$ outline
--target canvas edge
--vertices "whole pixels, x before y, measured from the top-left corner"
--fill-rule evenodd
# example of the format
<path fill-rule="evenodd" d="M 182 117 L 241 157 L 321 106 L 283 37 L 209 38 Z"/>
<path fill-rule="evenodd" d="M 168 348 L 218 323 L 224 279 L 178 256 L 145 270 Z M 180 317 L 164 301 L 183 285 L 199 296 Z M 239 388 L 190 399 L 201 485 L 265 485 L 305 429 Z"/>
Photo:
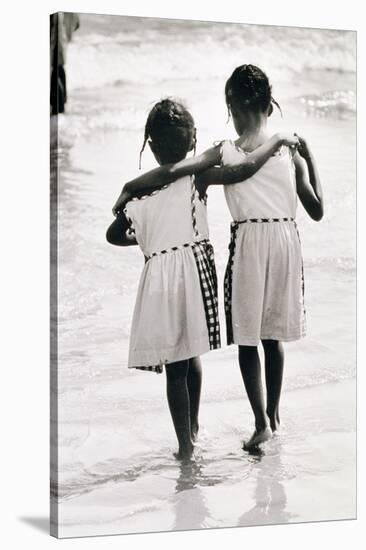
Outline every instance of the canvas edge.
<path fill-rule="evenodd" d="M 50 461 L 49 492 L 50 523 L 49 532 L 51 536 L 59 538 L 58 505 L 57 497 L 58 479 L 58 302 L 57 298 L 58 292 L 58 174 L 58 161 L 57 157 L 58 143 L 58 115 L 50 117 L 50 135 L 49 166 L 50 184 L 49 193 L 50 217 L 49 221 L 50 225 L 50 303 L 50 416 Z M 59 12 L 49 14 L 49 30 L 51 30 L 51 16 L 57 16 Z M 49 83 L 51 79 L 51 65 L 52 61 L 50 58 L 49 69 Z"/>

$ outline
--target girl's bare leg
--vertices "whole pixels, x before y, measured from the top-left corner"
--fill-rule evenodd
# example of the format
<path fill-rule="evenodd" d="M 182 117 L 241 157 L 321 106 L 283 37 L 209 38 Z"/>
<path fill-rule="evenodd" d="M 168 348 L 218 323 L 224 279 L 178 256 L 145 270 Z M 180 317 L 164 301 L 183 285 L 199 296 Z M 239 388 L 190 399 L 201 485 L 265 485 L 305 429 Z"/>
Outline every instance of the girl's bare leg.
<path fill-rule="evenodd" d="M 177 454 L 177 459 L 186 459 L 190 458 L 193 452 L 193 445 L 191 437 L 190 407 L 190 403 L 187 380 L 189 365 L 189 360 L 173 363 L 166 365 L 167 387 L 167 396 L 169 407 L 173 422 L 179 445 L 179 450 Z"/>
<path fill-rule="evenodd" d="M 266 411 L 269 418 L 272 431 L 276 431 L 279 427 L 280 423 L 279 411 L 279 407 L 283 377 L 284 361 L 284 352 L 282 343 L 275 340 L 264 340 L 262 341 L 265 357 L 265 367 L 267 396 L 267 406 Z"/>
<path fill-rule="evenodd" d="M 201 362 L 199 357 L 196 357 L 189 360 L 189 368 L 188 372 L 187 381 L 190 405 L 191 436 L 193 441 L 196 439 L 198 433 L 199 427 L 199 423 L 198 419 L 199 411 L 201 390 L 202 380 L 202 375 Z"/>
<path fill-rule="evenodd" d="M 268 427 L 263 394 L 261 374 L 261 367 L 257 347 L 255 346 L 239 346 L 239 363 L 242 376 L 247 393 L 255 418 L 255 431 L 249 441 L 245 443 L 244 448 L 249 448 L 257 445 L 265 441 L 270 438 L 271 432 Z"/>

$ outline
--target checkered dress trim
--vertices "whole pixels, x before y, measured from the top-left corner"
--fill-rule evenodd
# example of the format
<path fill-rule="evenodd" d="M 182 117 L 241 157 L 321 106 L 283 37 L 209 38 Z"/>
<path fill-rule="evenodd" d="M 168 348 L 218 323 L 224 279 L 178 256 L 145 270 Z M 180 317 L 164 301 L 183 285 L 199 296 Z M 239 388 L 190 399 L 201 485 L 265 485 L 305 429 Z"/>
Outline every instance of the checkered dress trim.
<path fill-rule="evenodd" d="M 199 234 L 197 226 L 196 213 L 196 201 L 195 203 L 196 195 L 196 188 L 194 178 L 194 176 L 191 176 L 191 211 L 192 225 L 195 238 L 196 236 L 197 238 Z"/>
<path fill-rule="evenodd" d="M 145 257 L 147 261 L 156 256 L 165 254 L 177 251 L 178 250 L 189 247 L 193 247 L 197 244 L 209 242 L 208 239 L 204 239 L 204 240 L 198 242 L 193 242 L 185 243 L 181 245 L 174 246 L 170 248 L 161 250 L 161 251 L 152 253 L 148 256 Z"/>
<path fill-rule="evenodd" d="M 134 202 L 147 199 L 148 198 L 152 196 L 156 195 L 160 192 L 167 189 L 170 185 L 171 184 L 166 184 L 161 187 L 161 188 L 153 190 L 153 191 L 144 195 L 140 196 L 135 196 L 131 198 L 128 202 Z M 125 208 L 123 211 L 126 217 L 126 218 L 130 225 L 128 232 L 130 235 L 135 234 L 135 231 L 132 220 L 128 215 L 128 214 L 127 204 Z"/>
<path fill-rule="evenodd" d="M 149 193 L 147 193 L 144 195 L 139 196 L 135 196 L 130 199 L 132 201 L 138 201 L 146 199 L 152 196 L 156 195 L 162 191 L 168 188 L 171 184 L 165 184 L 159 188 L 154 190 Z"/>
<path fill-rule="evenodd" d="M 218 308 L 217 277 L 215 265 L 213 248 L 210 242 L 206 239 L 198 242 L 192 248 L 195 257 L 200 283 L 205 313 L 210 345 L 210 349 L 215 349 L 219 348 L 221 344 L 220 339 L 220 330 Z M 194 176 L 191 176 L 191 209 L 192 225 L 195 237 L 199 236 L 196 217 L 196 203 L 197 191 Z"/>
<path fill-rule="evenodd" d="M 235 251 L 236 243 L 236 238 L 237 232 L 239 225 L 234 222 L 230 224 L 230 229 L 231 235 L 230 242 L 228 247 L 229 251 L 229 256 L 224 278 L 224 305 L 226 321 L 226 326 L 227 344 L 229 345 L 233 343 L 233 336 L 232 313 L 232 275 Z"/>
<path fill-rule="evenodd" d="M 293 217 L 285 217 L 281 218 L 253 218 L 247 219 L 240 221 L 233 221 L 231 225 L 235 225 L 234 224 L 238 225 L 242 224 L 259 223 L 264 223 L 281 222 L 285 222 L 289 221 L 293 222 L 295 221 Z"/>
<path fill-rule="evenodd" d="M 285 217 L 283 218 L 253 218 L 240 221 L 233 221 L 230 226 L 231 236 L 229 246 L 229 256 L 224 279 L 224 303 L 226 322 L 227 345 L 233 344 L 232 304 L 232 279 L 234 259 L 235 253 L 237 232 L 240 224 L 261 223 L 286 222 L 294 222 L 296 227 L 296 223 L 293 217 Z M 304 277 L 302 272 L 302 284 L 303 298 L 304 296 Z"/>
<path fill-rule="evenodd" d="M 200 283 L 204 307 L 209 338 L 210 350 L 217 349 L 221 347 L 220 331 L 217 288 L 217 278 L 213 248 L 210 241 L 206 240 L 195 243 L 192 248 L 196 262 Z"/>
<path fill-rule="evenodd" d="M 133 367 L 137 370 L 152 372 L 156 373 L 157 374 L 161 374 L 163 371 L 163 364 L 159 364 L 161 365 L 149 366 L 141 366 Z"/>

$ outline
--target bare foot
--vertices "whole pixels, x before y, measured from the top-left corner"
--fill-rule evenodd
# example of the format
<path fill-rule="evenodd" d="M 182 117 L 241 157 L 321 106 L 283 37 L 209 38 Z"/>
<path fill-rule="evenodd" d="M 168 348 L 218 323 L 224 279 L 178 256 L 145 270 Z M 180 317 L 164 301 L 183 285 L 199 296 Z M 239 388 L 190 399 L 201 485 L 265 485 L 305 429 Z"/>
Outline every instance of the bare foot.
<path fill-rule="evenodd" d="M 193 442 L 195 442 L 197 439 L 199 428 L 198 422 L 197 424 L 191 426 L 191 437 Z"/>
<path fill-rule="evenodd" d="M 194 449 L 194 445 L 192 443 L 192 445 L 188 447 L 183 449 L 178 449 L 180 450 L 176 453 L 174 453 L 175 458 L 178 460 L 183 461 L 187 461 L 191 459 L 193 454 Z"/>
<path fill-rule="evenodd" d="M 257 431 L 256 429 L 249 440 L 243 444 L 243 449 L 246 450 L 250 449 L 259 445 L 270 439 L 272 437 L 272 433 L 271 429 L 267 427 L 263 430 Z"/>
<path fill-rule="evenodd" d="M 269 416 L 270 424 L 271 429 L 273 433 L 277 431 L 280 427 L 280 419 L 278 414 L 277 414 L 273 416 Z"/>
<path fill-rule="evenodd" d="M 271 419 L 270 423 L 271 429 L 274 434 L 275 432 L 279 431 L 280 427 L 280 423 L 275 420 L 276 421 L 272 421 Z"/>

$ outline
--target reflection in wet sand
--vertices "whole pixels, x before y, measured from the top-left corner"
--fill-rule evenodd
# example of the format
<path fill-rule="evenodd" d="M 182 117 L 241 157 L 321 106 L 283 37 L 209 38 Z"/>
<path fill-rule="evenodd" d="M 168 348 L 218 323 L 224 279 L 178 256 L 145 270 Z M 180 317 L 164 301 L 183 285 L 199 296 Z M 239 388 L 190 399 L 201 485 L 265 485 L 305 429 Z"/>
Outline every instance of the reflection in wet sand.
<path fill-rule="evenodd" d="M 199 529 L 205 527 L 205 520 L 209 517 L 209 513 L 202 490 L 199 485 L 202 475 L 202 465 L 194 460 L 180 464 L 180 470 L 176 485 L 176 492 L 173 498 L 175 519 L 174 522 L 173 530 Z"/>
<path fill-rule="evenodd" d="M 256 484 L 253 499 L 255 503 L 253 507 L 240 516 L 238 522 L 238 526 L 244 526 L 280 523 L 288 523 L 295 516 L 287 511 L 287 497 L 284 485 L 280 482 L 283 476 L 284 466 L 281 459 L 282 449 L 282 445 L 278 441 L 275 454 L 266 456 L 265 451 L 258 448 L 252 450 L 250 454 L 256 459 L 252 472 L 256 477 Z"/>

